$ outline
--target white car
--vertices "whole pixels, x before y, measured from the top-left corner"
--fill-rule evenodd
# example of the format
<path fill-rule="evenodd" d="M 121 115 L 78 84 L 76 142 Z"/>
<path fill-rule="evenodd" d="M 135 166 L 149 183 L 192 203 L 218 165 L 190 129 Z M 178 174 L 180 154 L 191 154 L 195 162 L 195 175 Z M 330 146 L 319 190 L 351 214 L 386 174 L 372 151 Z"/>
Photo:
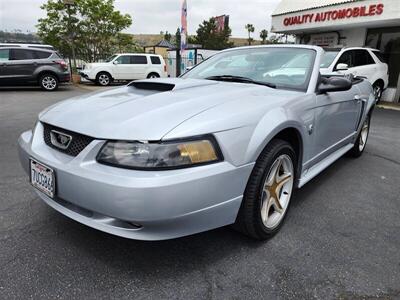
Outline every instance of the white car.
<path fill-rule="evenodd" d="M 387 88 L 389 80 L 388 75 L 388 68 L 387 64 L 383 62 L 382 56 L 379 50 L 370 48 L 356 47 L 350 47 L 352 48 L 336 49 L 325 49 L 325 55 L 321 62 L 320 68 L 323 75 L 334 73 L 345 74 L 352 74 L 355 76 L 361 76 L 366 78 L 373 85 L 376 101 L 380 101 L 383 91 Z"/>
<path fill-rule="evenodd" d="M 122 54 L 115 54 L 104 62 L 98 63 L 92 63 L 85 65 L 84 69 L 80 72 L 81 76 L 88 80 L 95 82 L 100 85 L 105 86 L 109 85 L 112 81 L 116 80 L 120 81 L 153 78 L 163 78 L 167 77 L 167 71 L 165 62 L 162 56 L 153 54 L 138 54 L 124 53 Z"/>

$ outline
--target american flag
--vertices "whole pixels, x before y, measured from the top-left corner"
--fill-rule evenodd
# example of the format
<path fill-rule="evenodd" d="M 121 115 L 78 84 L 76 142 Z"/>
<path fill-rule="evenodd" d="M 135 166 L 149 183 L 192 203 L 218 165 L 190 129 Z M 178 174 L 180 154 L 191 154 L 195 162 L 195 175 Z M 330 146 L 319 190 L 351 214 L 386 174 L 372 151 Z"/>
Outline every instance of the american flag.
<path fill-rule="evenodd" d="M 185 0 L 183 0 L 182 4 L 181 19 L 181 43 L 180 48 L 181 46 L 181 51 L 183 51 L 186 49 L 187 45 L 187 1 Z"/>

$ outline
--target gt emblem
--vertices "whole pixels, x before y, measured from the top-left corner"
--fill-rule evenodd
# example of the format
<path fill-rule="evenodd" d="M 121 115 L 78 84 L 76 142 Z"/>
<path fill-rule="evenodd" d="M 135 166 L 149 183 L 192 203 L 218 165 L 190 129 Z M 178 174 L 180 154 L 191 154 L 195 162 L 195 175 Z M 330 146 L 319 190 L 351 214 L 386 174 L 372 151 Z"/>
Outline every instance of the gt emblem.
<path fill-rule="evenodd" d="M 51 140 L 51 142 L 54 146 L 63 150 L 65 150 L 68 148 L 72 141 L 72 136 L 66 134 L 55 130 L 51 130 L 50 134 Z"/>

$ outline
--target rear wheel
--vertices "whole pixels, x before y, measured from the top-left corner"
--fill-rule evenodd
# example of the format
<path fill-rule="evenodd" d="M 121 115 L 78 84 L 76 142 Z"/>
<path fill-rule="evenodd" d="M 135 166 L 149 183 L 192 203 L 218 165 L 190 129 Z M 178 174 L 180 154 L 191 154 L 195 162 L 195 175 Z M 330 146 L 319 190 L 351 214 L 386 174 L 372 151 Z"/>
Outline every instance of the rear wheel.
<path fill-rule="evenodd" d="M 354 157 L 356 158 L 361 156 L 365 149 L 369 134 L 370 124 L 370 120 L 371 118 L 369 114 L 364 122 L 362 126 L 362 128 L 356 141 L 352 149 L 350 150 L 349 154 Z"/>
<path fill-rule="evenodd" d="M 292 194 L 294 187 L 295 175 L 296 155 L 291 145 L 285 141 L 277 139 L 271 142 L 262 153 L 258 159 L 248 182 L 240 210 L 234 227 L 245 234 L 255 239 L 264 240 L 272 236 L 278 232 L 282 225 L 288 210 Z"/>
<path fill-rule="evenodd" d="M 156 73 L 151 73 L 146 77 L 149 79 L 156 78 L 160 78 L 160 75 Z"/>
<path fill-rule="evenodd" d="M 109 74 L 105 72 L 100 72 L 96 77 L 96 83 L 99 85 L 103 86 L 107 86 L 111 84 L 112 79 L 110 75 L 111 74 Z"/>
<path fill-rule="evenodd" d="M 48 91 L 54 91 L 58 89 L 59 82 L 58 79 L 55 75 L 48 73 L 40 76 L 39 80 L 39 84 L 43 90 Z"/>

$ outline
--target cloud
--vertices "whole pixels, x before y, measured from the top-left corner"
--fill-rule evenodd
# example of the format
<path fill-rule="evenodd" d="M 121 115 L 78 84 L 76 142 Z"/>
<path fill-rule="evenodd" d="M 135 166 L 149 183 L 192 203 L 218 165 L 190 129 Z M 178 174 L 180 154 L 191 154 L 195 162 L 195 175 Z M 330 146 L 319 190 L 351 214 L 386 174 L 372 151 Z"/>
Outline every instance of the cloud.
<path fill-rule="evenodd" d="M 234 37 L 245 37 L 247 33 L 244 28 L 245 24 L 250 23 L 254 24 L 256 28 L 255 38 L 259 37 L 257 33 L 263 29 L 270 30 L 271 14 L 281 0 L 250 0 L 246 1 L 240 0 L 188 0 L 188 18 L 189 34 L 194 34 L 202 20 L 215 16 L 225 14 L 230 15 L 230 25 L 232 29 L 232 33 Z M 158 33 L 161 31 L 168 31 L 174 34 L 180 23 L 180 10 L 181 0 L 115 0 L 115 7 L 123 13 L 127 13 L 131 15 L 133 19 L 133 25 L 126 31 L 132 33 Z M 35 27 L 38 19 L 44 15 L 43 11 L 40 9 L 40 5 L 47 1 L 41 0 L 0 0 L 0 28 L 10 30 L 19 29 L 23 31 L 36 31 Z"/>

